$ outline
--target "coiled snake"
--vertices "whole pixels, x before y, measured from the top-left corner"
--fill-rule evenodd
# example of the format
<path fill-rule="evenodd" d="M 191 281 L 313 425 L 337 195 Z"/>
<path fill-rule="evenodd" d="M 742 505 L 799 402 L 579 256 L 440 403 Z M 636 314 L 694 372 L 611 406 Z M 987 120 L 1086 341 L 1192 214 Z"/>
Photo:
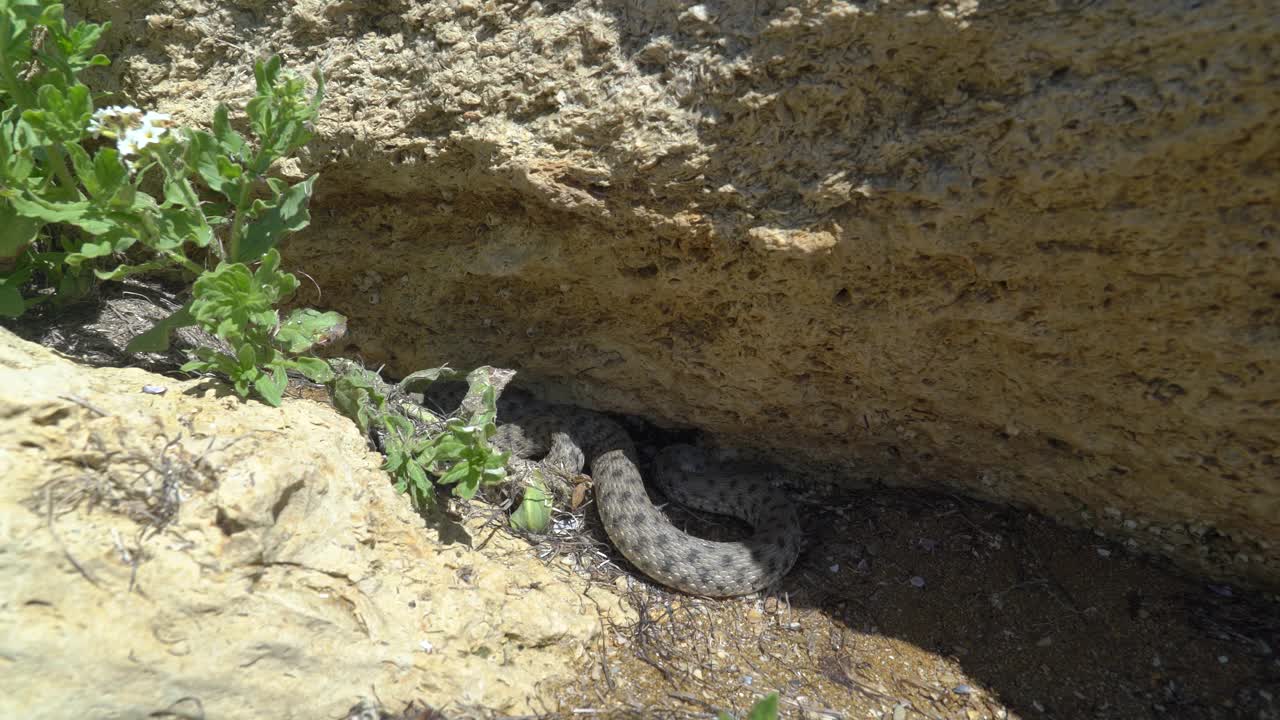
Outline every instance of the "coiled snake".
<path fill-rule="evenodd" d="M 577 408 L 543 403 L 515 390 L 507 390 L 498 398 L 498 433 L 490 442 L 514 457 L 528 459 L 544 456 L 540 463 L 571 473 L 579 473 L 588 462 L 598 510 L 607 534 L 621 553 L 638 569 L 663 585 L 695 595 L 725 597 L 752 593 L 778 581 L 791 569 L 798 555 L 800 531 L 797 513 L 789 498 L 758 476 L 710 476 L 716 468 L 695 447 L 679 445 L 664 449 L 655 460 L 655 482 L 668 497 L 691 508 L 736 517 L 752 525 L 754 533 L 743 541 L 718 542 L 694 537 L 675 526 L 651 501 L 643 484 L 633 443 L 624 429 L 605 416 Z"/>

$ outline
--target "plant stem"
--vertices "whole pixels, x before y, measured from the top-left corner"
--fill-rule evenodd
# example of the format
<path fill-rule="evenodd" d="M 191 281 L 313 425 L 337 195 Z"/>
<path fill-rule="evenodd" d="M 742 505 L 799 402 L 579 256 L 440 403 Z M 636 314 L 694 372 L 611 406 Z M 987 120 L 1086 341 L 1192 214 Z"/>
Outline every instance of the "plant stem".
<path fill-rule="evenodd" d="M 198 276 L 205 272 L 205 268 L 179 253 L 172 250 L 164 250 L 163 255 L 171 261 Z"/>
<path fill-rule="evenodd" d="M 253 179 L 246 178 L 241 185 L 238 197 L 235 202 L 234 218 L 230 232 L 228 257 L 222 259 L 229 261 L 238 261 L 242 230 L 248 202 L 250 185 Z"/>
<path fill-rule="evenodd" d="M 66 189 L 69 194 L 78 192 L 78 184 L 76 180 L 70 173 L 66 164 L 66 154 L 62 143 L 54 143 L 51 147 L 52 151 L 50 161 L 53 166 L 54 174 L 58 177 L 59 185 Z"/>

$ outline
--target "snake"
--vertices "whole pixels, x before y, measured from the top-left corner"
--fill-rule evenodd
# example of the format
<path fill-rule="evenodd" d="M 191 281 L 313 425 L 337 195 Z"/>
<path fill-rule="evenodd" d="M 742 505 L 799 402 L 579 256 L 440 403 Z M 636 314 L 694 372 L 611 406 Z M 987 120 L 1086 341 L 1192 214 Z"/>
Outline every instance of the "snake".
<path fill-rule="evenodd" d="M 732 597 L 753 593 L 776 584 L 790 571 L 799 556 L 801 533 L 798 514 L 790 498 L 758 473 L 727 473 L 703 451 L 691 445 L 675 445 L 662 449 L 652 463 L 654 484 L 670 499 L 692 509 L 739 518 L 753 527 L 751 536 L 738 541 L 714 541 L 696 537 L 677 527 L 649 497 L 639 467 L 635 445 L 623 426 L 602 414 L 573 406 L 546 403 L 512 387 L 500 395 L 497 406 L 497 433 L 489 440 L 493 447 L 511 454 L 513 460 L 532 461 L 574 475 L 589 467 L 599 515 L 608 538 L 633 566 L 660 584 L 688 594 L 711 597 Z"/>

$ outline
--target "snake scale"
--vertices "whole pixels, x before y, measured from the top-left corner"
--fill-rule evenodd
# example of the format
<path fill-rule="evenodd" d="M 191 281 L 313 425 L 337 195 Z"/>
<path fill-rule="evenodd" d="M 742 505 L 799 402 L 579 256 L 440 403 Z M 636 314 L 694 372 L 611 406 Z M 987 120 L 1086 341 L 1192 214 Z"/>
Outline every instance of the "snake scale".
<path fill-rule="evenodd" d="M 607 534 L 620 552 L 638 569 L 661 584 L 691 594 L 724 598 L 755 592 L 781 579 L 794 565 L 800 549 L 800 530 L 797 512 L 787 496 L 772 487 L 762 477 L 750 475 L 711 475 L 717 469 L 697 448 L 680 445 L 664 449 L 655 460 L 654 481 L 669 498 L 691 508 L 736 517 L 752 525 L 754 533 L 746 540 L 721 542 L 697 538 L 676 527 L 649 499 L 640 473 L 635 446 L 625 430 L 606 416 L 574 407 L 545 403 L 512 388 L 501 394 L 498 403 L 498 432 L 491 443 L 519 459 L 542 458 L 541 463 L 574 474 L 589 466 L 598 510 Z"/>

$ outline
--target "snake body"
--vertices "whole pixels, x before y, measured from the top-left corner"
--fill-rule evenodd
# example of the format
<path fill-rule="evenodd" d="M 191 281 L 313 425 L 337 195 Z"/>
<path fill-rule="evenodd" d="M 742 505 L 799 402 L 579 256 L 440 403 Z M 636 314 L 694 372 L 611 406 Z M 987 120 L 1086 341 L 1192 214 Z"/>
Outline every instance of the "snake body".
<path fill-rule="evenodd" d="M 736 517 L 752 525 L 755 532 L 746 540 L 725 542 L 712 541 L 692 536 L 674 525 L 651 501 L 644 486 L 633 441 L 622 427 L 605 416 L 578 408 L 544 403 L 511 388 L 501 395 L 498 405 L 499 430 L 492 444 L 522 460 L 543 456 L 541 463 L 575 474 L 589 464 L 598 510 L 607 534 L 620 552 L 638 569 L 661 584 L 688 593 L 722 598 L 755 592 L 780 580 L 791 568 L 798 557 L 800 532 L 797 513 L 789 499 L 759 476 L 747 475 L 713 477 L 714 465 L 692 446 L 673 446 L 662 451 L 655 461 L 655 481 L 669 498 L 692 508 Z"/>

